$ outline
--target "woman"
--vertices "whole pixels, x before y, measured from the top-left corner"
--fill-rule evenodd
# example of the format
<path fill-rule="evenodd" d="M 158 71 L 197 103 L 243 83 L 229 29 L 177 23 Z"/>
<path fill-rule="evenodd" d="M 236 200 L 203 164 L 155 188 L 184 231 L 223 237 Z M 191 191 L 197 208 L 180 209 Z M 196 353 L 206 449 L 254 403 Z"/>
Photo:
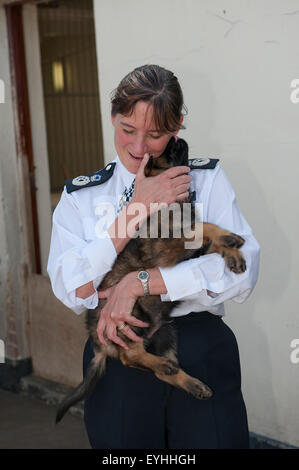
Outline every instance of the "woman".
<path fill-rule="evenodd" d="M 129 326 L 148 326 L 130 315 L 136 299 L 146 293 L 135 272 L 125 276 L 117 285 L 98 293 L 96 289 L 130 239 L 127 229 L 133 216 L 128 214 L 130 206 L 136 202 L 144 204 L 149 215 L 151 203 L 164 201 L 168 204 L 187 198 L 189 188 L 196 191 L 196 202 L 203 203 L 203 221 L 212 222 L 241 236 L 246 240 L 242 250 L 247 266 L 245 273 L 237 275 L 228 270 L 222 257 L 217 254 L 210 254 L 183 262 L 172 268 L 149 269 L 148 287 L 150 295 L 161 295 L 161 300 L 184 300 L 172 312 L 178 335 L 178 361 L 186 372 L 208 384 L 214 392 L 213 397 L 205 401 L 197 400 L 185 392 L 160 381 L 152 373 L 123 366 L 121 362 L 112 359 L 108 361 L 106 374 L 85 402 L 85 424 L 92 448 L 152 449 L 223 448 L 245 448 L 249 446 L 246 410 L 242 395 L 238 346 L 233 332 L 223 321 L 224 301 L 230 299 L 240 303 L 248 297 L 257 282 L 259 262 L 259 245 L 237 204 L 234 192 L 219 163 L 207 169 L 191 170 L 185 166 L 170 168 L 157 177 L 145 178 L 143 170 L 150 156 L 157 157 L 161 155 L 170 139 L 183 129 L 183 95 L 177 79 L 172 72 L 156 65 L 145 65 L 134 70 L 123 79 L 113 94 L 111 113 L 117 157 L 101 171 L 89 177 L 80 177 L 67 182 L 53 216 L 53 227 L 48 269 L 54 293 L 64 304 L 79 314 L 87 308 L 96 308 L 99 297 L 107 299 L 100 318 L 97 331 L 100 341 L 105 345 L 105 337 L 126 348 L 118 335 L 118 328 L 132 341 L 142 341 Z M 107 228 L 99 224 L 103 213 L 98 209 L 105 203 L 112 203 L 116 210 L 111 224 Z M 93 355 L 91 344 L 87 341 L 84 352 L 83 367 L 84 375 Z"/>

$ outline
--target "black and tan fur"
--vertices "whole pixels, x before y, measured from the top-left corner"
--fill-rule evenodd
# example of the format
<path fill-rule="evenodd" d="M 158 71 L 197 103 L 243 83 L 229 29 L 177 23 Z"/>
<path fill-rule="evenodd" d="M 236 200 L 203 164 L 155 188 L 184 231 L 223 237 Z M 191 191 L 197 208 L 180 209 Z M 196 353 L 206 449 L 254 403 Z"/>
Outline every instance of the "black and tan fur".
<path fill-rule="evenodd" d="M 171 310 L 181 302 L 162 302 L 159 294 L 139 297 L 135 304 L 132 314 L 141 320 L 149 323 L 149 328 L 130 327 L 137 335 L 143 338 L 143 343 L 133 342 L 120 331 L 118 335 L 129 345 L 128 351 L 107 339 L 107 346 L 100 343 L 97 334 L 97 325 L 101 310 L 107 300 L 100 298 L 98 308 L 87 311 L 86 324 L 88 333 L 92 340 L 94 356 L 89 366 L 84 380 L 59 406 L 56 418 L 56 423 L 60 421 L 68 409 L 91 392 L 98 381 L 105 373 L 107 357 L 120 359 L 124 365 L 151 371 L 160 379 L 176 387 L 182 388 L 198 399 L 206 399 L 213 395 L 211 389 L 199 380 L 186 374 L 180 367 L 177 360 L 177 354 L 176 333 L 170 315 Z M 182 261 L 210 253 L 218 253 L 223 256 L 229 269 L 237 274 L 245 271 L 246 265 L 239 248 L 244 244 L 244 240 L 239 236 L 210 223 L 203 223 L 203 241 L 200 248 L 185 248 L 185 241 L 190 242 L 190 238 L 182 233 L 181 238 L 173 238 L 173 231 L 175 218 L 170 211 L 170 238 L 132 238 L 125 248 L 118 256 L 112 269 L 104 278 L 97 290 L 110 287 L 117 283 L 129 272 L 158 267 L 171 267 Z M 158 158 L 150 158 L 145 170 L 145 176 L 155 176 L 173 166 L 188 165 L 188 145 L 184 140 L 171 138 L 165 152 Z M 200 230 L 200 224 L 195 217 L 194 204 L 191 205 L 192 222 L 191 229 L 195 231 Z M 155 213 L 159 220 L 159 230 L 161 227 L 161 219 L 163 209 Z M 177 206 L 181 209 L 183 202 Z M 190 202 L 190 196 L 185 202 Z M 182 224 L 182 217 L 178 223 Z"/>

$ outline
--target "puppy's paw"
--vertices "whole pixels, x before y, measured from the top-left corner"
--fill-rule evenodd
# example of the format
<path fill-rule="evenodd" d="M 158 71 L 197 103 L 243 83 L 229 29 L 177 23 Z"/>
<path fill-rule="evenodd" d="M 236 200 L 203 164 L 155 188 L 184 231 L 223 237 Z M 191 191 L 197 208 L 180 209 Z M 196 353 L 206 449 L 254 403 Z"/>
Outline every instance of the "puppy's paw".
<path fill-rule="evenodd" d="M 211 397 L 212 397 L 213 393 L 211 389 L 205 384 L 199 380 L 198 380 L 194 378 L 187 382 L 187 386 L 186 390 L 196 398 L 201 400 L 205 400 Z"/>
<path fill-rule="evenodd" d="M 229 269 L 233 272 L 237 274 L 239 274 L 245 272 L 246 268 L 246 262 L 242 255 L 238 250 L 234 250 L 234 251 L 230 250 L 229 253 L 224 252 L 224 258 Z"/>

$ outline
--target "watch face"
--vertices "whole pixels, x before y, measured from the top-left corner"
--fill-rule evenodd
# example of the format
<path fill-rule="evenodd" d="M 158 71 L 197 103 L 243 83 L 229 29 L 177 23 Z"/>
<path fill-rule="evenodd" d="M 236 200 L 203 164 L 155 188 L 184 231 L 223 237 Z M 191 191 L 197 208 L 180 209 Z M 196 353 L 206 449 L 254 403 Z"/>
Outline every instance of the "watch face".
<path fill-rule="evenodd" d="M 146 280 L 148 277 L 148 273 L 144 271 L 141 271 L 138 275 L 139 279 L 142 280 Z"/>

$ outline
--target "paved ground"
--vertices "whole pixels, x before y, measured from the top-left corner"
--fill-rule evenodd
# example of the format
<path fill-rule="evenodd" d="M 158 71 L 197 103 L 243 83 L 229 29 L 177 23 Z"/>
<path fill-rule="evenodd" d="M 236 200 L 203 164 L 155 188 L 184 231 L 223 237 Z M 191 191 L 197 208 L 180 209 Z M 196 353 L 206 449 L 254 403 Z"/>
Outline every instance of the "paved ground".
<path fill-rule="evenodd" d="M 67 413 L 63 419 L 59 424 L 55 425 L 56 406 L 50 405 L 36 398 L 19 393 L 14 393 L 0 388 L 0 449 L 91 449 L 83 422 L 83 418 Z M 251 433 L 251 449 L 267 449 L 292 448 L 292 447 L 273 440 Z M 49 393 L 49 396 L 53 396 L 52 388 Z"/>
<path fill-rule="evenodd" d="M 0 449 L 90 449 L 89 443 L 82 418 L 73 416 L 68 413 L 59 424 L 55 425 L 56 407 L 48 405 L 36 399 L 19 394 L 0 389 Z"/>

